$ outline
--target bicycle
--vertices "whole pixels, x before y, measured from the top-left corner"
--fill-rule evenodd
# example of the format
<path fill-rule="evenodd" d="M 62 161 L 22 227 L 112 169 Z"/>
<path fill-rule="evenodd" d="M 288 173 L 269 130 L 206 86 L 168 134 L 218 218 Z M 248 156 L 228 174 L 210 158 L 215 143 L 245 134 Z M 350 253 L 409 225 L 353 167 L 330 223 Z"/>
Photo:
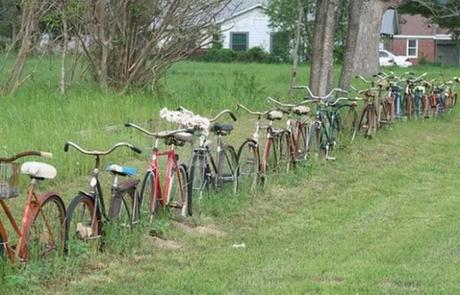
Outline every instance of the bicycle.
<path fill-rule="evenodd" d="M 273 123 L 282 119 L 284 113 L 280 110 L 270 110 L 263 112 L 252 111 L 243 105 L 237 103 L 237 110 L 242 109 L 248 113 L 257 117 L 254 134 L 243 142 L 238 149 L 238 174 L 240 186 L 247 184 L 250 191 L 254 190 L 259 183 L 265 186 L 267 174 L 268 173 L 282 169 L 288 171 L 290 168 L 292 156 L 289 154 L 292 150 L 291 145 L 291 138 L 287 130 L 274 128 Z M 260 144 L 259 140 L 260 134 L 260 129 L 265 129 L 266 139 L 262 156 L 260 154 Z M 268 126 L 262 126 L 260 120 L 264 118 L 269 121 Z"/>
<path fill-rule="evenodd" d="M 133 128 L 155 139 L 152 150 L 151 159 L 149 163 L 141 185 L 140 202 L 139 200 L 141 214 L 148 214 L 152 220 L 158 214 L 160 207 L 167 207 L 174 210 L 174 215 L 178 213 L 179 217 L 187 217 L 192 215 L 192 201 L 187 186 L 188 181 L 187 170 L 187 165 L 179 163 L 179 156 L 176 152 L 176 147 L 192 142 L 192 135 L 189 129 L 183 129 L 153 133 L 133 123 L 128 123 L 124 126 Z M 161 181 L 161 171 L 158 159 L 162 157 L 166 157 L 166 162 L 164 182 Z M 169 150 L 161 151 L 158 149 L 159 139 L 164 140 L 165 144 L 169 146 Z"/>
<path fill-rule="evenodd" d="M 208 128 L 203 128 L 200 124 L 194 125 L 192 120 L 190 123 L 194 131 L 199 133 L 200 138 L 198 146 L 193 148 L 189 174 L 189 191 L 193 200 L 194 191 L 198 191 L 199 195 L 198 200 L 202 200 L 204 192 L 208 190 L 211 185 L 216 189 L 223 189 L 225 183 L 229 183 L 233 184 L 233 190 L 235 194 L 238 187 L 238 177 L 237 173 L 238 165 L 238 159 L 234 147 L 224 142 L 222 138 L 232 133 L 233 125 L 229 124 L 223 124 L 215 123 L 209 127 L 209 131 L 213 133 L 217 137 L 216 152 L 215 157 L 211 150 L 211 144 L 208 140 Z M 213 118 L 207 120 L 211 123 L 215 122 L 224 115 L 228 114 L 234 122 L 238 120 L 231 110 L 223 110 Z M 179 110 L 193 116 L 195 115 L 181 106 Z"/>
<path fill-rule="evenodd" d="M 273 98 L 267 97 L 268 101 L 277 105 L 277 107 L 281 108 L 288 113 L 288 118 L 286 122 L 286 129 L 289 133 L 291 138 L 292 145 L 292 149 L 291 153 L 293 157 L 293 163 L 299 162 L 307 160 L 307 152 L 309 133 L 309 129 L 311 121 L 309 116 L 310 112 L 310 108 L 306 106 L 302 105 L 302 103 L 292 104 L 282 103 Z M 296 117 L 294 121 L 291 120 L 293 115 Z"/>
<path fill-rule="evenodd" d="M 139 198 L 137 192 L 138 179 L 131 178 L 120 181 L 118 177 L 129 177 L 137 175 L 137 169 L 113 164 L 107 165 L 106 170 L 112 174 L 113 178 L 111 189 L 110 207 L 107 213 L 100 178 L 100 171 L 101 157 L 109 155 L 117 149 L 122 147 L 126 147 L 138 154 L 143 153 L 140 149 L 131 144 L 121 142 L 114 145 L 109 149 L 105 151 L 87 150 L 72 142 L 69 141 L 64 144 L 64 151 L 68 153 L 70 146 L 85 155 L 93 156 L 95 159 L 95 164 L 90 177 L 89 186 L 89 191 L 79 191 L 69 204 L 66 214 L 66 222 L 65 251 L 67 255 L 73 251 L 77 252 L 89 246 L 89 241 L 95 241 L 97 249 L 102 250 L 103 242 L 102 238 L 104 233 L 103 228 L 104 222 L 115 222 L 121 226 L 130 228 L 134 224 L 139 222 Z"/>
<path fill-rule="evenodd" d="M 0 204 L 17 238 L 17 244 L 13 245 L 6 228 L 0 219 L 0 255 L 1 259 L 8 259 L 11 263 L 15 263 L 17 259 L 22 262 L 41 258 L 55 252 L 61 252 L 64 245 L 65 227 L 64 229 L 65 215 L 65 206 L 63 201 L 57 193 L 53 192 L 46 192 L 40 195 L 36 193 L 39 182 L 45 179 L 54 179 L 57 173 L 56 169 L 52 166 L 48 164 L 37 162 L 24 162 L 19 169 L 19 164 L 15 162 L 18 159 L 30 156 L 35 156 L 51 158 L 53 154 L 45 152 L 26 151 L 8 158 L 0 158 Z M 30 176 L 30 182 L 28 186 L 26 204 L 23 212 L 21 225 L 19 226 L 9 206 L 6 201 L 19 196 L 18 184 L 19 178 L 19 173 Z"/>

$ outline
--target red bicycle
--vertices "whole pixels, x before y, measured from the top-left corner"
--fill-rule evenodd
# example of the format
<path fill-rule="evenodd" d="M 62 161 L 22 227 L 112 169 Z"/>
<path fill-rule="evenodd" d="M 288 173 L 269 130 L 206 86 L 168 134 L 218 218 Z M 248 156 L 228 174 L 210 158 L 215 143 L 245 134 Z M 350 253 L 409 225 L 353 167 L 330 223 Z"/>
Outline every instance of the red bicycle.
<path fill-rule="evenodd" d="M 180 215 L 176 217 L 186 217 L 191 215 L 191 205 L 192 207 L 191 195 L 188 191 L 187 165 L 179 163 L 179 156 L 176 152 L 176 146 L 182 146 L 187 142 L 192 142 L 193 135 L 186 129 L 182 129 L 171 131 L 165 131 L 157 133 L 153 133 L 133 123 L 129 123 L 124 126 L 134 128 L 155 139 L 150 163 L 145 174 L 142 184 L 139 203 L 140 205 L 141 214 L 149 214 L 151 218 L 157 214 L 160 207 L 168 207 L 174 215 Z M 166 157 L 166 163 L 164 173 L 164 182 L 161 181 L 161 172 L 159 161 L 159 157 Z M 161 138 L 170 148 L 165 151 L 160 151 L 157 146 Z"/>
<path fill-rule="evenodd" d="M 56 169 L 52 166 L 44 163 L 36 162 L 24 162 L 19 169 L 19 164 L 14 162 L 18 159 L 29 156 L 38 156 L 52 158 L 52 153 L 30 151 L 26 151 L 9 158 L 0 158 L 0 204 L 17 237 L 17 241 L 11 240 L 4 225 L 0 219 L 0 258 L 7 258 L 13 263 L 18 259 L 22 261 L 44 257 L 51 253 L 62 251 L 64 244 L 65 224 L 64 226 L 65 214 L 65 206 L 60 196 L 54 192 L 46 192 L 41 195 L 36 195 L 36 189 L 39 181 L 46 179 L 53 179 L 57 174 Z M 19 171 L 23 174 L 28 175 L 31 179 L 27 192 L 26 205 L 23 212 L 22 223 L 20 227 L 16 221 L 9 207 L 6 202 L 7 199 L 19 196 L 18 185 Z"/>

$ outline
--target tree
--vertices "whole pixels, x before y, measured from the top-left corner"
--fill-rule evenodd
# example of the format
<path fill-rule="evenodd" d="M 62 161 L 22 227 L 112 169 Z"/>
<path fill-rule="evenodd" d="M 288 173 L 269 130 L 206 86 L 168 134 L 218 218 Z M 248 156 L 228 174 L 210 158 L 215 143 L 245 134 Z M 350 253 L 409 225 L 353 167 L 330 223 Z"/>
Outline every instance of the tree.
<path fill-rule="evenodd" d="M 230 0 L 140 0 L 136 1 L 128 0 L 113 1 L 107 0 L 85 0 L 81 2 L 84 12 L 73 26 L 82 28 L 76 34 L 80 39 L 93 76 L 103 89 L 109 87 L 125 91 L 132 87 L 145 87 L 149 85 L 156 86 L 167 70 L 173 63 L 183 59 L 193 53 L 195 49 L 212 40 L 216 32 L 213 22 L 220 12 L 229 4 Z"/>
<path fill-rule="evenodd" d="M 460 39 L 460 0 L 451 0 L 447 1 L 446 5 L 436 5 L 436 2 L 429 1 L 425 0 L 418 0 L 416 1 L 412 1 L 398 8 L 399 12 L 407 14 L 420 14 L 430 19 L 441 27 L 447 29 L 456 39 Z"/>

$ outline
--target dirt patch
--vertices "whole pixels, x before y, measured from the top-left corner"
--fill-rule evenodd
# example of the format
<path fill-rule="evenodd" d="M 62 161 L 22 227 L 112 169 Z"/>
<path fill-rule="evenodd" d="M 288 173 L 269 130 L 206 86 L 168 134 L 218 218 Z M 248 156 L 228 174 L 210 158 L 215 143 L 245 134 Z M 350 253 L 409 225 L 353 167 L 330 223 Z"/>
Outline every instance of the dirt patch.
<path fill-rule="evenodd" d="M 174 225 L 175 226 L 180 229 L 188 233 L 198 235 L 206 235 L 218 237 L 225 237 L 227 234 L 219 229 L 212 225 L 204 225 L 196 226 L 188 224 L 178 223 L 180 222 L 175 222 Z"/>
<path fill-rule="evenodd" d="M 159 248 L 161 249 L 178 250 L 183 248 L 183 246 L 180 242 L 172 240 L 161 239 L 157 237 L 151 237 L 151 239 L 154 245 Z"/>

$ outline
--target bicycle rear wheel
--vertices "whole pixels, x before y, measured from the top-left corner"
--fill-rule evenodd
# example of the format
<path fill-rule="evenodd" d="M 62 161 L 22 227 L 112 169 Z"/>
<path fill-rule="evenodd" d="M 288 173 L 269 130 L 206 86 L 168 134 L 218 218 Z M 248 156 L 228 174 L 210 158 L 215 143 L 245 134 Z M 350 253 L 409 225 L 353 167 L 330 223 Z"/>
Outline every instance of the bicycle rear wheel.
<path fill-rule="evenodd" d="M 188 184 L 186 167 L 184 165 L 180 165 L 180 166 L 174 167 L 171 171 L 169 187 L 169 191 L 166 203 L 169 207 L 173 217 L 189 217 L 192 213 L 192 208 L 191 199 L 188 191 L 187 184 Z"/>
<path fill-rule="evenodd" d="M 53 253 L 62 253 L 64 245 L 65 233 L 65 207 L 61 198 L 56 195 L 50 195 L 44 200 L 36 214 L 30 227 L 27 231 L 27 252 L 23 258 L 27 260 L 36 260 Z"/>
<path fill-rule="evenodd" d="M 96 209 L 94 198 L 83 194 L 78 194 L 71 202 L 67 208 L 66 217 L 65 253 L 68 255 L 73 255 L 77 256 L 83 254 L 87 254 L 95 250 L 102 250 L 102 224 L 100 211 Z"/>
<path fill-rule="evenodd" d="M 341 105 L 335 112 L 335 118 L 333 124 L 333 129 L 335 134 L 333 136 L 336 143 L 339 147 L 345 147 L 353 142 L 357 134 L 358 116 L 356 109 L 350 105 Z"/>
<path fill-rule="evenodd" d="M 260 175 L 259 171 L 260 167 L 260 159 L 257 144 L 254 140 L 248 139 L 241 145 L 238 151 L 238 191 L 254 191 L 256 188 L 258 180 Z"/>

